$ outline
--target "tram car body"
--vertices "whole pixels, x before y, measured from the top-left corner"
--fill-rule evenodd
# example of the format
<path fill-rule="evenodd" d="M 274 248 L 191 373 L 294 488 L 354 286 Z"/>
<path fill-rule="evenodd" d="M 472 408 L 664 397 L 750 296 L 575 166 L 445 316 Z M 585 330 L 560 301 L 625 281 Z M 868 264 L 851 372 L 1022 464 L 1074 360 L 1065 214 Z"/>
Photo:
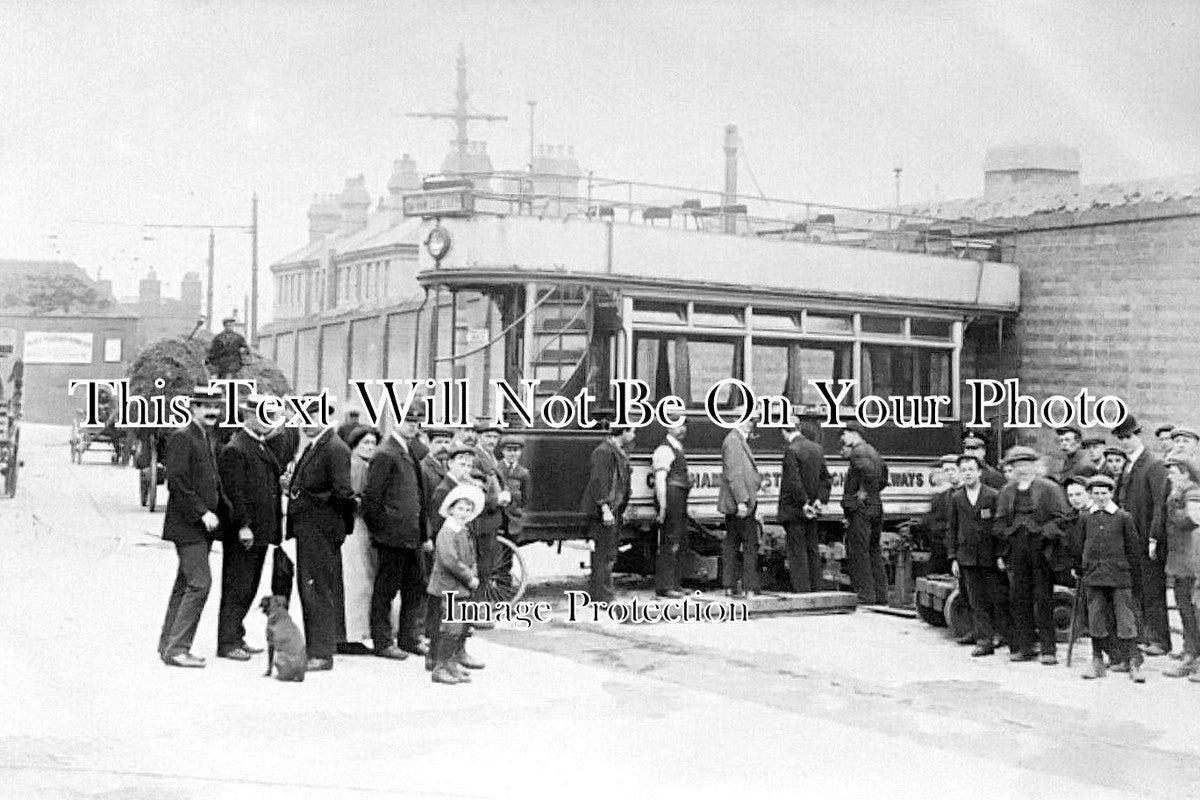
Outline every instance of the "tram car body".
<path fill-rule="evenodd" d="M 701 557 L 689 559 L 695 573 L 715 576 L 715 552 L 701 531 L 720 539 L 724 518 L 717 511 L 721 442 L 726 432 L 703 411 L 704 396 L 715 382 L 734 376 L 760 396 L 784 395 L 802 415 L 819 420 L 827 410 L 812 380 L 855 381 L 842 411 L 850 418 L 861 397 L 947 396 L 938 428 L 911 428 L 892 420 L 866 435 L 888 463 L 892 482 L 883 495 L 886 528 L 896 542 L 905 522 L 929 511 L 937 456 L 960 448 L 964 378 L 1012 374 L 1003 352 L 1019 303 L 1019 272 L 998 243 L 974 232 L 963 249 L 950 239 L 912 253 L 912 225 L 883 248 L 870 234 L 836 247 L 807 235 L 804 224 L 717 215 L 702 220 L 691 202 L 652 209 L 603 206 L 582 199 L 545 208 L 521 194 L 508 195 L 461 181 L 405 198 L 405 214 L 418 225 L 404 235 L 418 243 L 416 280 L 425 291 L 425 302 L 354 320 L 336 317 L 276 333 L 277 361 L 286 365 L 295 352 L 295 369 L 330 387 L 352 378 L 468 380 L 470 416 L 495 412 L 490 382 L 537 379 L 534 406 L 587 389 L 596 398 L 595 410 L 612 406 L 611 379 L 636 378 L 648 384 L 651 403 L 668 393 L 684 398 L 689 431 L 685 444 L 693 489 L 688 501 Z M 520 543 L 586 538 L 580 499 L 589 476 L 589 456 L 603 434 L 573 426 L 556 429 L 538 419 L 526 430 L 523 463 L 532 471 Z M 664 432 L 654 424 L 639 430 L 632 449 L 633 482 L 622 567 L 649 570 L 657 533 L 650 459 Z M 778 429 L 760 427 L 751 445 L 764 478 L 759 505 L 769 549 L 783 542 L 775 517 L 784 440 Z M 838 501 L 847 463 L 838 450 L 838 429 L 822 427 L 820 436 L 834 477 L 833 495 L 822 516 L 831 542 L 841 538 L 842 516 Z M 334 329 L 334 365 L 315 368 L 300 363 Z M 328 274 L 314 278 L 334 291 L 352 291 L 350 280 L 330 255 Z M 717 398 L 718 407 L 731 411 L 741 399 L 729 390 Z M 657 224 L 673 214 L 675 224 Z"/>

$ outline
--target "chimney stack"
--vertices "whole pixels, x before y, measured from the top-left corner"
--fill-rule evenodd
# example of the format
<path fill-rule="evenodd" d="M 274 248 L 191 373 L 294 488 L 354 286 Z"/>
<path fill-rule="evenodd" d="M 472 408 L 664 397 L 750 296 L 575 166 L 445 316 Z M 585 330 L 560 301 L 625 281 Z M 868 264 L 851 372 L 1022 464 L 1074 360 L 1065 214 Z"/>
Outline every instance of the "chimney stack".
<path fill-rule="evenodd" d="M 725 155 L 725 184 L 722 205 L 727 207 L 737 204 L 737 172 L 738 130 L 736 125 L 730 124 L 725 127 L 724 145 Z M 725 214 L 723 218 L 723 229 L 725 233 L 736 233 L 736 217 L 731 214 Z"/>

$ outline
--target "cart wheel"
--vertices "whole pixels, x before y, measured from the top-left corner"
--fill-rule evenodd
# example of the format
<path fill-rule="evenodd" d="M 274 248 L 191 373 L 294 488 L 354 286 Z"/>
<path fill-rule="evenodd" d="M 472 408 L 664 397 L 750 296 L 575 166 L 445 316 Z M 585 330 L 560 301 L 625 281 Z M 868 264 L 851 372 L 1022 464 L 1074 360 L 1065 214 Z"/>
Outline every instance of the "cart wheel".
<path fill-rule="evenodd" d="M 147 469 L 148 473 L 148 485 L 146 506 L 150 512 L 155 512 L 157 503 L 158 471 L 158 458 L 157 447 L 152 441 L 150 447 L 150 461 Z"/>
<path fill-rule="evenodd" d="M 528 575 L 523 557 L 517 545 L 505 537 L 498 536 L 496 540 L 497 545 L 496 558 L 491 574 L 484 583 L 481 594 L 486 601 L 515 603 L 522 597 L 527 586 Z"/>
<path fill-rule="evenodd" d="M 957 639 L 964 636 L 972 631 L 973 623 L 967 599 L 957 588 L 947 597 L 944 614 L 951 631 Z"/>

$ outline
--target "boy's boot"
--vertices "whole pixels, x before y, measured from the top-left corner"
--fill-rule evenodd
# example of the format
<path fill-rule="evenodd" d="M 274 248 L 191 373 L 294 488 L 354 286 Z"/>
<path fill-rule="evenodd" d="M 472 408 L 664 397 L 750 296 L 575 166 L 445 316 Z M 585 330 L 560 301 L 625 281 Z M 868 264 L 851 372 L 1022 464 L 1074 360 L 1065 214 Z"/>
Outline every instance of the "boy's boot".
<path fill-rule="evenodd" d="M 1123 643 L 1125 647 L 1125 651 L 1129 657 L 1129 670 L 1131 679 L 1136 683 L 1144 683 L 1146 679 L 1141 669 L 1143 661 L 1143 656 L 1134 639 Z"/>
<path fill-rule="evenodd" d="M 451 637 L 443 633 L 438 637 L 437 661 L 431 677 L 434 683 L 458 684 L 460 681 L 450 663 L 453 658 L 457 644 L 457 637 Z"/>
<path fill-rule="evenodd" d="M 484 669 L 485 663 L 471 656 L 465 649 L 465 642 L 468 637 L 464 635 L 457 640 L 457 650 L 453 659 L 458 664 L 467 669 Z"/>
<path fill-rule="evenodd" d="M 1197 668 L 1197 657 L 1185 652 L 1182 659 L 1174 666 L 1170 669 L 1164 671 L 1163 675 L 1167 677 L 1186 677 L 1195 673 Z"/>
<path fill-rule="evenodd" d="M 1100 639 L 1092 638 L 1092 661 L 1089 669 L 1082 674 L 1083 679 L 1096 679 L 1105 677 L 1106 673 L 1106 669 L 1103 654 L 1103 643 Z"/>

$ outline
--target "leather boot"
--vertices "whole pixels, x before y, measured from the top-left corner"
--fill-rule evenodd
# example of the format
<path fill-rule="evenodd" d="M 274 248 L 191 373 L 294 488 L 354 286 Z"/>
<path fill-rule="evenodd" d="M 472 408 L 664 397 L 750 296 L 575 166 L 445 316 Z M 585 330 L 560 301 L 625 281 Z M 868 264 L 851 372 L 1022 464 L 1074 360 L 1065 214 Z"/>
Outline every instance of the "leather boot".
<path fill-rule="evenodd" d="M 451 665 L 452 660 L 458 644 L 457 637 L 451 637 L 443 634 L 439 637 L 437 651 L 437 661 L 431 676 L 432 683 L 457 684 L 461 682 Z"/>
<path fill-rule="evenodd" d="M 485 667 L 485 663 L 471 656 L 465 649 L 465 637 L 461 637 L 457 642 L 457 647 L 455 655 L 453 659 L 459 665 L 467 669 L 477 670 Z"/>
<path fill-rule="evenodd" d="M 1184 658 L 1175 666 L 1163 672 L 1163 676 L 1177 678 L 1182 677 L 1186 677 L 1196 672 L 1197 666 L 1197 661 L 1196 657 L 1185 654 Z"/>
<path fill-rule="evenodd" d="M 1085 679 L 1096 679 L 1105 677 L 1106 673 L 1106 669 L 1104 661 L 1102 657 L 1094 657 L 1091 662 L 1090 669 L 1084 672 L 1082 676 Z"/>

